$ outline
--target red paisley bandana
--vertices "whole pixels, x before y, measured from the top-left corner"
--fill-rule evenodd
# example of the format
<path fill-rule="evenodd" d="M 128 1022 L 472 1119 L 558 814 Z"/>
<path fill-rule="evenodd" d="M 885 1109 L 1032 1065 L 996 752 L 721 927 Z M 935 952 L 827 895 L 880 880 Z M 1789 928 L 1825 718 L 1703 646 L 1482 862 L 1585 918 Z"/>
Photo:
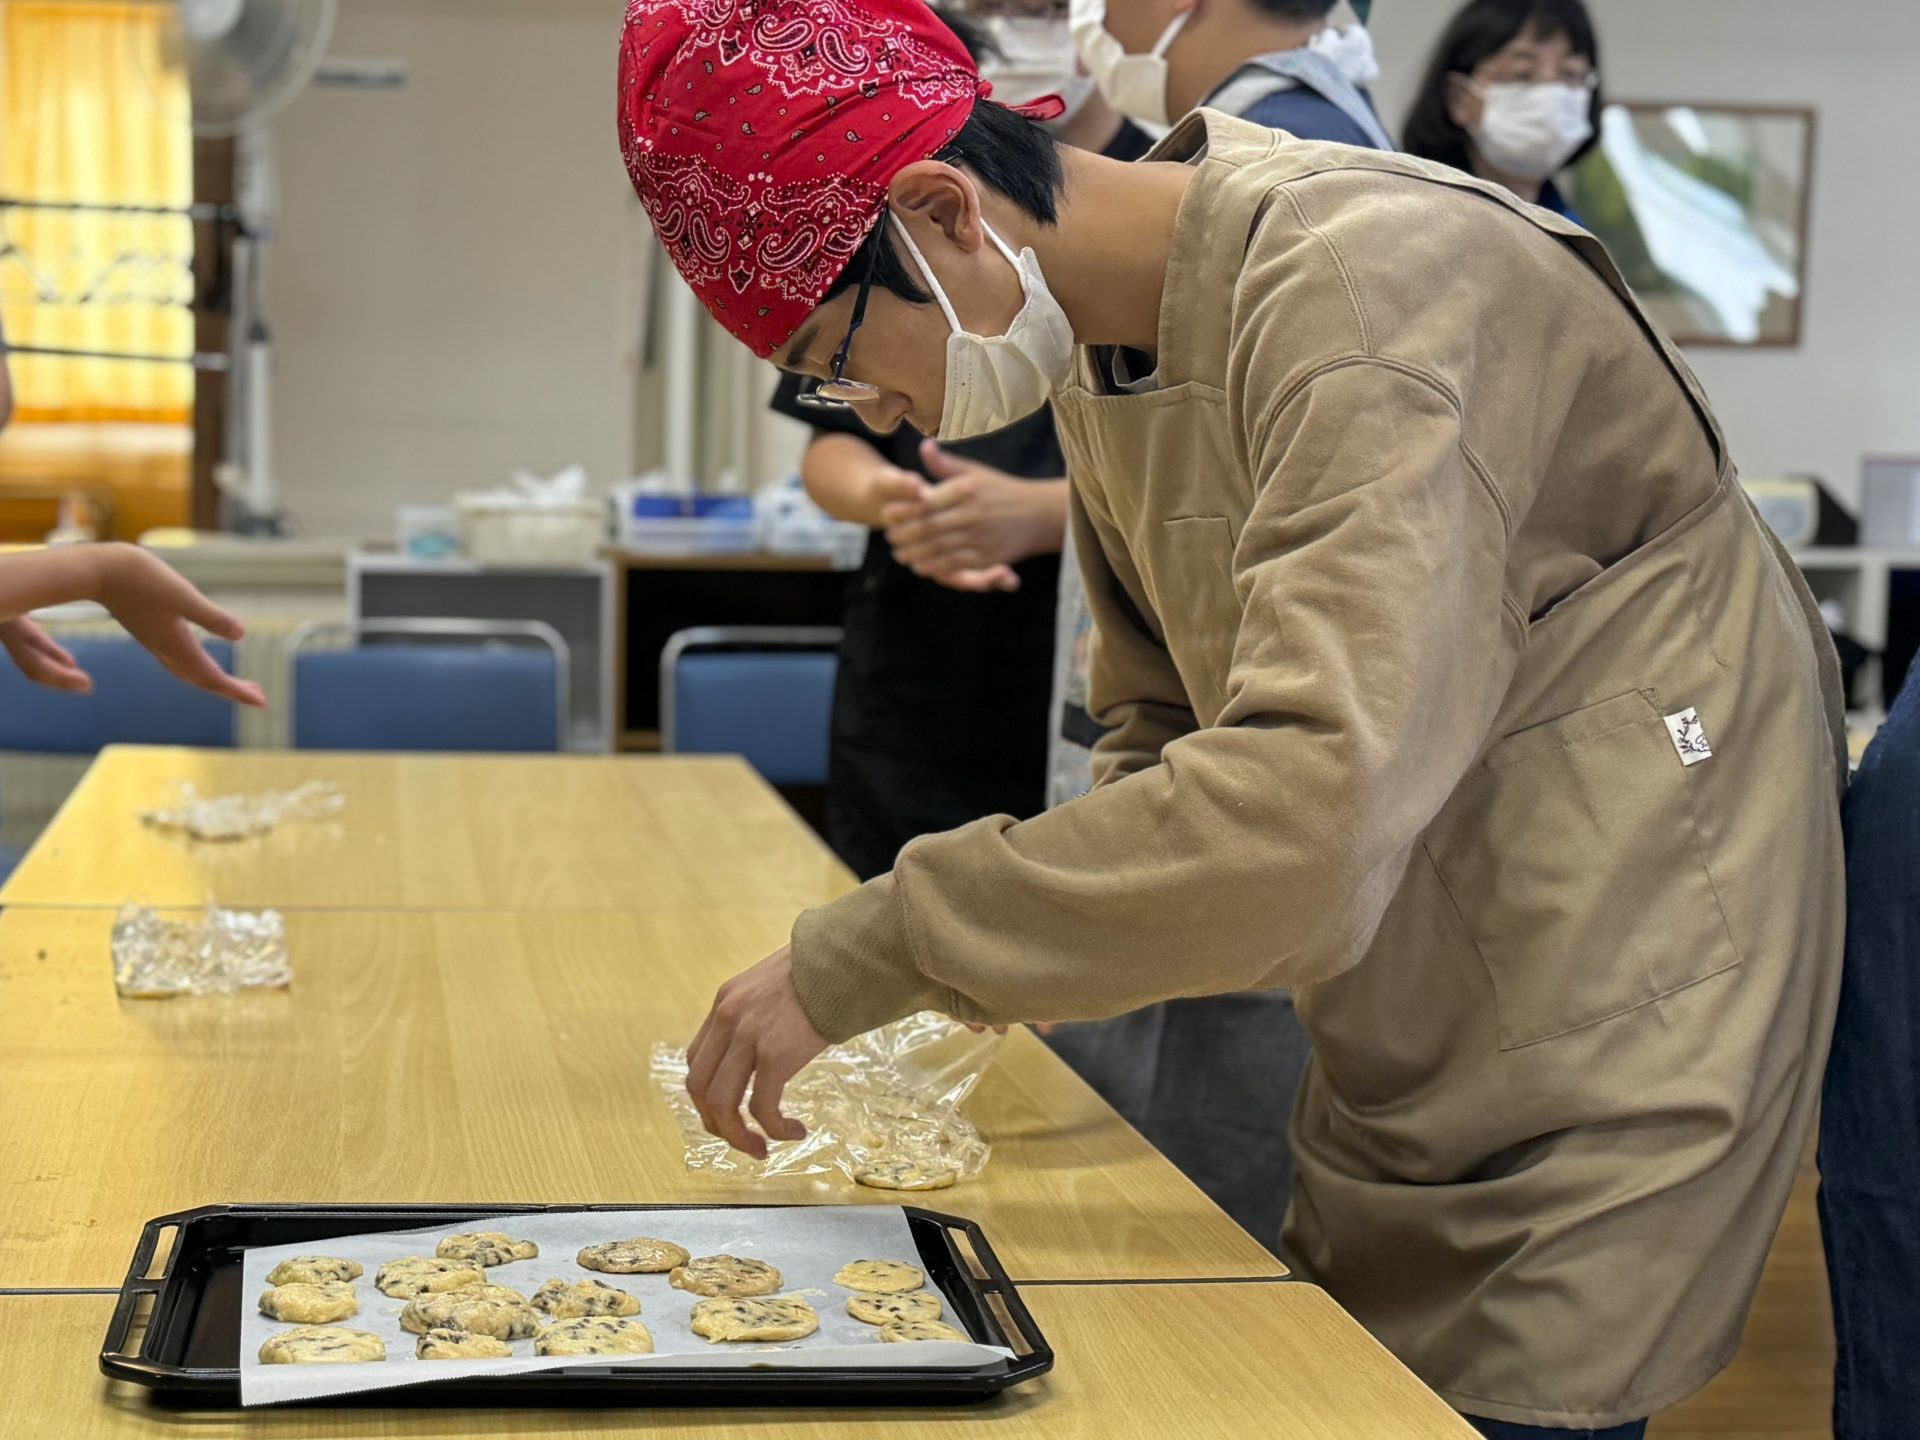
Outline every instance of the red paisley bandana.
<path fill-rule="evenodd" d="M 672 261 L 715 319 L 764 358 L 789 338 L 820 302 L 885 209 L 887 184 L 900 170 L 943 149 L 990 90 L 959 40 L 918 0 L 630 0 L 622 43 L 618 115 L 621 146 L 631 179 Z"/>

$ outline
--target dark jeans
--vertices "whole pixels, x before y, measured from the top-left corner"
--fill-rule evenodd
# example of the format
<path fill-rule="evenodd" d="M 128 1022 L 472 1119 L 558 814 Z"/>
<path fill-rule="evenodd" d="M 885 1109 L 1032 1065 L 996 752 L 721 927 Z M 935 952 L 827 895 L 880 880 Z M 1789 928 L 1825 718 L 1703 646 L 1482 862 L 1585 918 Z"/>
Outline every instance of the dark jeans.
<path fill-rule="evenodd" d="M 1818 1156 L 1821 1178 L 1818 1201 L 1837 1341 L 1833 1427 L 1836 1440 L 1888 1440 L 1920 1434 L 1920 1362 L 1915 1359 L 1915 1336 L 1920 1334 L 1920 673 L 1910 680 L 1859 768 L 1845 805 L 1848 921 L 1845 958 L 1836 1025 L 1823 1091 Z"/>
<path fill-rule="evenodd" d="M 1643 1440 L 1648 1422 L 1643 1420 L 1603 1429 L 1565 1429 L 1525 1425 L 1466 1416 L 1467 1421 L 1489 1440 Z"/>
<path fill-rule="evenodd" d="M 1098 1093 L 1239 1224 L 1270 1249 L 1276 1251 L 1289 1196 L 1292 1169 L 1289 1130 L 1292 1106 L 1310 1050 L 1290 997 L 1281 991 L 1173 1000 L 1109 1020 L 1063 1025 L 1049 1040 L 1053 1047 Z"/>

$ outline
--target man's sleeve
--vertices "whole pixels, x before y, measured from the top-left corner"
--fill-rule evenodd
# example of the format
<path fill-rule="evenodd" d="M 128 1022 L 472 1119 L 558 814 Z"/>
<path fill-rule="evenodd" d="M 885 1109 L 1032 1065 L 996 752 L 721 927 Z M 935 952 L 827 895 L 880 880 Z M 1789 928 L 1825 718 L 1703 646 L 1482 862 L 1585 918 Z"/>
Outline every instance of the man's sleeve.
<path fill-rule="evenodd" d="M 834 1041 L 924 1007 L 979 1021 L 1067 1020 L 1115 1015 L 1166 998 L 1320 982 L 1352 966 L 1367 949 L 1418 840 L 1479 751 L 1513 672 L 1520 619 L 1504 596 L 1507 510 L 1464 442 L 1457 404 L 1442 385 L 1400 367 L 1359 357 L 1327 368 L 1250 412 L 1248 445 L 1257 498 L 1234 548 L 1232 569 L 1240 616 L 1219 723 L 1169 743 L 1160 761 L 1022 824 L 999 816 L 907 845 L 892 873 L 800 918 L 793 931 L 793 973 L 800 1001 L 818 1031 Z M 1250 374 L 1272 376 L 1282 366 L 1279 357 L 1256 356 Z"/>

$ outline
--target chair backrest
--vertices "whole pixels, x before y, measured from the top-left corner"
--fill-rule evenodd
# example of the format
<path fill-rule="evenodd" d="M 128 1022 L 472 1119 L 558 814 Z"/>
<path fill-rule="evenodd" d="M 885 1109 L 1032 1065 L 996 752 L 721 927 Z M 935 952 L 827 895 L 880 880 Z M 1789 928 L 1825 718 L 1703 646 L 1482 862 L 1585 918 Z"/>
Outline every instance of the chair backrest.
<path fill-rule="evenodd" d="M 707 627 L 680 631 L 669 639 L 661 658 L 662 747 L 668 753 L 721 753 L 742 755 L 769 782 L 776 785 L 825 784 L 840 630 L 823 627 Z"/>
<path fill-rule="evenodd" d="M 568 648 L 558 632 L 541 622 L 417 619 L 302 625 L 288 640 L 290 739 L 296 749 L 494 752 L 552 752 L 564 747 L 569 725 Z M 328 640 L 353 642 L 346 648 L 320 648 Z"/>
<path fill-rule="evenodd" d="M 87 695 L 54 691 L 30 682 L 10 663 L 0 658 L 0 750 L 60 754 L 91 754 L 111 744 L 149 744 L 225 748 L 234 745 L 236 716 L 234 703 L 180 681 L 132 638 L 74 638 L 61 641 L 95 683 Z M 232 669 L 234 651 L 230 642 L 207 639 L 207 650 L 223 669 Z"/>

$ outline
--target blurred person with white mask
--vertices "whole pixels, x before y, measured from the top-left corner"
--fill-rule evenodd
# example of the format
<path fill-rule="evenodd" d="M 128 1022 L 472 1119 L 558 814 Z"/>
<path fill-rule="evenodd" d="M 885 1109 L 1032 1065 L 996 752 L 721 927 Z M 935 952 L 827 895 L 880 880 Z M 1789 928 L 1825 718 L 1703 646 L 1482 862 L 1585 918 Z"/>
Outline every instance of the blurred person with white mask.
<path fill-rule="evenodd" d="M 1072 0 L 1073 35 L 1081 57 L 1102 93 L 1123 113 L 1146 124 L 1165 127 L 1194 108 L 1210 108 L 1300 137 L 1388 150 L 1394 148 L 1374 109 L 1367 89 L 1380 74 L 1365 24 L 1337 25 L 1330 22 L 1338 0 Z M 1371 0 L 1362 0 L 1352 8 L 1364 19 Z"/>
<path fill-rule="evenodd" d="M 801 460 L 801 479 L 818 505 L 837 518 L 872 530 L 863 562 L 848 589 L 832 719 L 824 830 L 837 855 L 863 880 L 888 871 L 906 842 L 999 812 L 1028 817 L 1045 807 L 1046 741 L 1053 674 L 1055 601 L 1068 509 L 1065 462 L 1045 408 L 987 436 L 942 446 L 905 425 L 878 435 L 852 413 L 810 404 L 810 387 L 787 375 L 773 393 L 772 409 L 809 425 L 813 433 Z M 1060 112 L 1046 127 L 1060 142 L 1128 162 L 1147 152 L 1151 138 L 1107 105 L 1078 66 L 1067 29 L 1066 1 L 983 0 L 963 11 L 944 13 L 1002 102 L 1017 106 L 1059 96 Z"/>
<path fill-rule="evenodd" d="M 1289 1118 L 1310 1051 L 1289 993 L 1265 991 L 1176 1000 L 1096 1023 L 1065 1027 L 1050 1038 L 1060 1055 L 1242 1226 L 1268 1246 L 1276 1246 L 1290 1188 Z M 1380 74 L 1366 27 L 1331 23 L 1337 0 L 1072 0 L 1072 29 L 1079 55 L 1103 96 L 1119 110 L 1147 125 L 1164 124 L 1200 106 L 1300 138 L 1387 150 L 1394 148 L 1366 89 Z M 1049 802 L 1057 804 L 1092 788 L 1092 748 L 1102 733 L 1087 707 L 1093 623 L 1069 537 L 1058 611 L 1058 667 L 1048 770 Z M 1353 10 L 1364 19 L 1371 7 L 1363 0 Z"/>
<path fill-rule="evenodd" d="M 1597 33 L 1583 0 L 1472 0 L 1453 19 L 1437 44 L 1421 87 L 1403 127 L 1404 148 L 1413 155 L 1449 165 L 1501 185 L 1524 200 L 1577 220 L 1553 179 L 1595 146 L 1602 101 Z"/>

